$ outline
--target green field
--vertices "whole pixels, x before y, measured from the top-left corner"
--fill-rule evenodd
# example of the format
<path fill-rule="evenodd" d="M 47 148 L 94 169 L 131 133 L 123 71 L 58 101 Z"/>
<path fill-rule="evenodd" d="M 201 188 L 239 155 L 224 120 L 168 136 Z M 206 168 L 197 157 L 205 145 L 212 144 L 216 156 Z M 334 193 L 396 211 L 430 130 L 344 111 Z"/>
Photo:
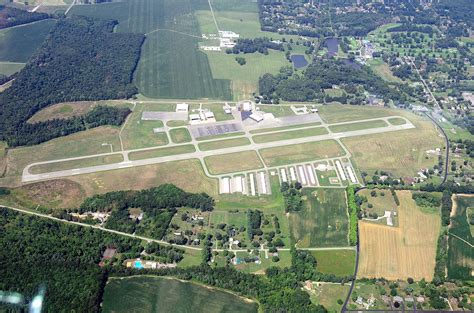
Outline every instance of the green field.
<path fill-rule="evenodd" d="M 374 72 L 378 75 L 383 79 L 389 82 L 397 83 L 401 83 L 402 81 L 401 79 L 396 76 L 394 76 L 388 64 L 383 61 L 384 60 L 376 59 L 372 59 L 368 61 L 368 64 Z"/>
<path fill-rule="evenodd" d="M 329 162 L 319 162 L 321 163 L 331 167 L 331 169 L 327 168 L 324 170 L 325 171 L 316 169 L 316 173 L 318 181 L 321 187 L 322 186 L 338 186 L 340 182 L 333 184 L 330 179 L 332 178 L 336 178 L 340 181 L 338 177 L 338 175 L 335 169 L 334 163 L 331 161 L 327 161 Z"/>
<path fill-rule="evenodd" d="M 293 111 L 290 106 L 284 105 L 259 105 L 258 104 L 257 109 L 262 111 L 266 113 L 272 113 L 275 117 L 279 117 L 295 115 Z M 288 127 L 297 127 L 297 125 L 292 125 L 290 126 L 285 126 Z M 309 126 L 312 124 L 317 124 L 315 123 L 311 123 L 306 125 Z"/>
<path fill-rule="evenodd" d="M 402 125 L 406 124 L 406 120 L 405 120 L 401 118 L 393 117 L 395 118 L 389 118 L 388 121 L 390 124 L 395 125 Z"/>
<path fill-rule="evenodd" d="M 323 141 L 310 142 L 302 144 L 297 144 L 278 147 L 262 149 L 259 151 L 265 163 L 269 166 L 279 166 L 287 164 L 310 161 L 323 158 L 334 157 L 343 155 L 344 152 L 341 146 L 334 140 L 327 140 Z"/>
<path fill-rule="evenodd" d="M 388 126 L 386 122 L 382 120 L 375 120 L 373 121 L 361 122 L 346 124 L 341 125 L 329 126 L 329 129 L 333 132 L 341 132 L 352 131 L 368 129 L 373 128 L 384 127 Z"/>
<path fill-rule="evenodd" d="M 149 150 L 133 152 L 132 151 L 129 155 L 130 160 L 136 160 L 152 158 L 168 156 L 195 152 L 195 147 L 191 144 L 186 144 L 188 145 L 183 145 L 165 148 L 161 148 Z"/>
<path fill-rule="evenodd" d="M 242 137 L 240 138 L 235 138 L 231 139 L 214 141 L 210 142 L 206 142 L 200 143 L 198 144 L 199 150 L 204 151 L 222 149 L 230 147 L 241 146 L 250 145 L 250 141 L 248 138 Z"/>
<path fill-rule="evenodd" d="M 270 128 L 266 128 L 251 130 L 250 133 L 253 134 L 267 133 L 268 132 L 279 131 L 291 129 L 307 127 L 314 126 L 322 125 L 321 124 L 320 122 L 313 122 L 315 123 L 299 124 L 286 126 Z"/>
<path fill-rule="evenodd" d="M 253 136 L 252 139 L 255 143 L 263 143 L 277 141 L 308 137 L 315 136 L 323 135 L 328 133 L 327 129 L 323 127 L 317 127 L 313 128 L 309 128 L 298 130 L 287 131 L 262 135 Z"/>
<path fill-rule="evenodd" d="M 321 251 L 313 251 L 312 253 L 315 257 L 317 261 L 317 271 L 327 274 L 333 274 L 337 276 L 348 276 L 354 274 L 355 264 L 355 250 L 325 250 Z"/>
<path fill-rule="evenodd" d="M 341 312 L 342 307 L 343 306 L 337 303 L 339 299 L 344 300 L 349 291 L 350 287 L 348 284 L 344 285 L 336 284 L 323 284 L 319 286 L 313 286 L 313 289 L 310 293 L 310 298 L 313 303 L 323 305 L 328 311 L 332 313 Z"/>
<path fill-rule="evenodd" d="M 290 217 L 291 234 L 300 247 L 310 247 L 347 246 L 347 211 L 346 206 L 345 193 L 343 189 L 304 189 L 305 202 L 304 209 Z"/>
<path fill-rule="evenodd" d="M 348 220 L 345 195 L 344 189 L 304 189 L 303 192 L 306 198 L 303 210 L 296 212 L 290 214 L 290 232 L 298 247 L 325 247 L 348 246 L 348 241 L 347 237 L 348 229 Z"/>
<path fill-rule="evenodd" d="M 129 117 L 121 133 L 123 144 L 125 150 L 136 149 L 158 146 L 169 144 L 169 139 L 165 131 L 154 132 L 154 128 L 161 128 L 164 126 L 162 121 L 148 121 L 141 120 L 142 110 L 138 109 L 133 112 Z"/>
<path fill-rule="evenodd" d="M 9 76 L 15 73 L 20 71 L 26 64 L 27 63 L 18 63 L 4 62 L 0 62 L 0 74 L 7 76 Z"/>
<path fill-rule="evenodd" d="M 178 281 L 180 280 L 155 277 L 136 276 L 122 279 L 113 279 L 109 280 L 105 288 L 104 294 L 103 307 L 103 312 L 197 312 L 215 313 L 226 312 L 257 312 L 258 305 L 256 303 L 245 301 L 237 296 L 230 293 L 216 289 L 212 289 L 195 283 Z"/>
<path fill-rule="evenodd" d="M 187 128 L 178 128 L 174 129 L 171 129 L 169 132 L 170 137 L 173 143 L 183 143 L 190 142 L 192 139 L 190 134 Z"/>
<path fill-rule="evenodd" d="M 35 174 L 72 169 L 84 167 L 96 166 L 100 165 L 118 163 L 123 161 L 123 158 L 121 154 L 114 154 L 114 155 L 95 157 L 76 160 L 62 162 L 37 165 L 30 168 L 30 173 Z"/>
<path fill-rule="evenodd" d="M 84 6 L 76 6 L 71 10 L 72 14 L 84 15 L 103 18 L 115 19 L 119 21 L 117 32 L 130 32 L 147 34 L 134 80 L 139 89 L 140 93 L 147 97 L 154 98 L 193 99 L 208 98 L 231 99 L 230 81 L 213 78 L 207 56 L 198 50 L 198 44 L 201 39 L 201 31 L 195 15 L 196 10 L 205 10 L 209 8 L 207 0 L 152 0 L 134 1 L 130 0 L 122 2 Z"/>
<path fill-rule="evenodd" d="M 396 111 L 385 108 L 377 107 L 360 106 L 344 105 L 330 104 L 318 107 L 321 118 L 328 123 L 333 123 L 346 122 L 367 119 L 383 117 L 394 115 Z"/>
<path fill-rule="evenodd" d="M 244 171 L 262 168 L 262 164 L 256 152 L 254 151 L 245 151 L 241 152 L 233 153 L 230 154 L 216 155 L 205 157 L 204 160 L 208 169 L 211 174 L 221 174 Z"/>
<path fill-rule="evenodd" d="M 33 54 L 41 45 L 56 21 L 52 19 L 48 19 L 20 26 L 18 26 L 0 30 L 0 61 L 19 62 L 26 63 Z"/>
<path fill-rule="evenodd" d="M 452 235 L 449 236 L 448 248 L 448 261 L 447 265 L 448 271 L 448 277 L 454 279 L 467 279 L 468 277 L 472 277 L 472 272 L 474 269 L 474 248 L 471 246 L 474 245 L 474 237 L 471 232 L 467 214 L 469 208 L 474 208 L 474 197 L 462 196 L 456 196 L 456 207 L 454 216 L 451 217 L 451 224 L 449 230 L 450 233 L 455 235 L 470 243 L 471 245 Z"/>

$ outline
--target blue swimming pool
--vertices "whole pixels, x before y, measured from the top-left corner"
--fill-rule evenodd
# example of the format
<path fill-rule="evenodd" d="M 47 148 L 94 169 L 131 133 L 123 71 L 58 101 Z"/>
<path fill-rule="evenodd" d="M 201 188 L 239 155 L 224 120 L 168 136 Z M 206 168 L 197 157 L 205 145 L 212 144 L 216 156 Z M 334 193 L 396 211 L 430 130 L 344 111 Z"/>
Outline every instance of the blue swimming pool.
<path fill-rule="evenodd" d="M 143 267 L 143 265 L 141 261 L 135 261 L 134 263 L 134 267 L 138 269 L 142 269 Z"/>

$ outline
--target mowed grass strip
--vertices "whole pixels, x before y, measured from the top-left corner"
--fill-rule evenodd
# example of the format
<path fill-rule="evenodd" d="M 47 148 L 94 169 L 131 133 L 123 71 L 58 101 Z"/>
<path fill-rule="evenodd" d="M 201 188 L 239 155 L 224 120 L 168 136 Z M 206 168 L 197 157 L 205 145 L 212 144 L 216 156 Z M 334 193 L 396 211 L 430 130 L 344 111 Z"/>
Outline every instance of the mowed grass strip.
<path fill-rule="evenodd" d="M 258 150 L 260 153 L 265 163 L 269 166 L 279 166 L 293 163 L 304 162 L 320 159 L 341 156 L 345 153 L 340 145 L 334 140 L 326 140 L 322 141 L 317 141 L 300 144 L 296 144 Z"/>
<path fill-rule="evenodd" d="M 270 128 L 266 128 L 253 130 L 250 131 L 251 134 L 258 134 L 270 132 L 286 130 L 298 128 L 308 127 L 313 126 L 317 126 L 322 124 L 319 122 L 312 122 L 314 123 L 299 124 L 286 126 Z"/>
<path fill-rule="evenodd" d="M 401 118 L 393 117 L 395 118 L 392 118 L 388 119 L 388 122 L 393 125 L 402 125 L 406 124 L 406 120 Z"/>
<path fill-rule="evenodd" d="M 375 128 L 383 127 L 387 127 L 388 125 L 385 121 L 381 120 L 376 120 L 372 121 L 369 121 L 353 123 L 338 125 L 333 126 L 329 126 L 329 129 L 333 132 L 337 133 L 339 132 L 343 132 L 361 130 Z"/>
<path fill-rule="evenodd" d="M 183 145 L 172 147 L 155 149 L 142 151 L 132 152 L 128 155 L 130 160 L 138 160 L 152 158 L 169 156 L 195 152 L 195 147 L 191 143 L 187 145 Z"/>
<path fill-rule="evenodd" d="M 226 154 L 205 157 L 204 161 L 208 169 L 211 174 L 221 174 L 244 171 L 255 169 L 259 169 L 263 167 L 263 165 L 258 156 L 256 151 L 245 151 L 241 152 Z"/>
<path fill-rule="evenodd" d="M 177 128 L 175 129 L 171 129 L 169 132 L 170 137 L 173 142 L 176 143 L 183 143 L 190 142 L 192 139 L 190 134 L 187 128 Z"/>
<path fill-rule="evenodd" d="M 249 139 L 245 137 L 239 137 L 241 138 L 236 138 L 224 140 L 215 141 L 200 143 L 198 145 L 199 149 L 203 151 L 222 149 L 232 147 L 250 145 L 251 143 Z"/>
<path fill-rule="evenodd" d="M 258 306 L 256 303 L 249 300 L 245 300 L 232 293 L 212 288 L 191 282 L 185 282 L 175 279 L 152 277 L 137 276 L 123 279 L 112 279 L 107 283 L 104 294 L 103 312 L 153 312 L 159 307 L 160 312 L 198 312 L 214 313 L 230 311 L 235 312 L 257 312 Z"/>
<path fill-rule="evenodd" d="M 30 168 L 30 173 L 35 174 L 66 170 L 78 168 L 88 167 L 109 164 L 118 163 L 123 161 L 123 158 L 121 154 L 114 154 L 116 155 L 111 155 L 96 157 L 67 161 L 45 164 L 35 165 Z"/>
<path fill-rule="evenodd" d="M 327 134 L 329 132 L 323 127 L 317 127 L 313 128 L 281 132 L 254 136 L 252 138 L 255 143 L 263 143 L 277 141 L 293 139 L 300 138 L 315 136 Z"/>
<path fill-rule="evenodd" d="M 386 108 L 378 107 L 361 106 L 355 105 L 349 105 L 329 104 L 329 105 L 318 106 L 319 114 L 324 121 L 328 123 L 348 122 L 353 121 L 375 118 L 384 117 L 394 115 L 400 115 L 396 113 L 400 111 L 391 110 Z"/>
<path fill-rule="evenodd" d="M 400 205 L 398 209 L 399 227 L 393 227 L 375 224 L 368 221 L 359 221 L 360 245 L 360 256 L 358 272 L 358 277 L 378 278 L 383 277 L 390 280 L 405 279 L 410 277 L 416 280 L 425 279 L 431 281 L 433 277 L 435 263 L 437 243 L 440 230 L 440 219 L 439 212 L 433 213 L 424 213 L 416 204 L 410 191 L 397 191 L 397 195 L 400 201 Z"/>

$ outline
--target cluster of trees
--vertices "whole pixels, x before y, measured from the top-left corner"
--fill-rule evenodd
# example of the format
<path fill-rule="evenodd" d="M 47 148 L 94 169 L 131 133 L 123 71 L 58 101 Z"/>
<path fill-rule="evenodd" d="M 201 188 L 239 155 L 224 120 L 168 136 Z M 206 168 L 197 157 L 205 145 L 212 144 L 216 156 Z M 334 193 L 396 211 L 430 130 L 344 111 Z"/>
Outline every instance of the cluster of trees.
<path fill-rule="evenodd" d="M 281 51 L 285 50 L 284 49 L 282 43 L 273 42 L 270 38 L 264 37 L 260 38 L 248 39 L 238 39 L 236 45 L 231 49 L 227 49 L 226 52 L 227 53 L 239 54 L 241 52 L 246 54 L 249 53 L 253 53 L 258 52 L 267 55 L 269 49 Z"/>
<path fill-rule="evenodd" d="M 34 144 L 84 129 L 79 120 L 56 120 L 28 125 L 26 121 L 39 110 L 52 104 L 69 101 L 97 100 L 127 98 L 137 93 L 137 89 L 132 83 L 132 77 L 139 58 L 144 36 L 139 34 L 113 33 L 116 21 L 97 20 L 85 17 L 74 16 L 60 19 L 53 28 L 47 39 L 39 50 L 17 76 L 11 87 L 0 94 L 0 140 L 6 140 L 10 146 Z M 90 116 L 93 125 L 107 122 L 109 118 L 97 120 L 95 116 Z M 96 111 L 95 113 L 104 114 L 105 112 Z"/>
<path fill-rule="evenodd" d="M 332 88 L 333 85 L 337 85 L 342 86 L 345 91 L 353 94 L 357 93 L 358 86 L 362 86 L 367 91 L 374 94 L 379 95 L 385 100 L 403 100 L 405 95 L 399 90 L 400 84 L 390 84 L 382 80 L 367 66 L 360 67 L 356 67 L 341 60 L 333 60 L 335 59 L 323 60 L 319 59 L 314 61 L 301 75 L 295 74 L 285 68 L 281 69 L 278 75 L 266 74 L 259 78 L 259 86 L 260 94 L 266 99 L 272 100 L 277 99 L 282 99 L 288 101 L 307 101 L 322 100 L 324 97 L 324 89 Z"/>
<path fill-rule="evenodd" d="M 446 228 L 440 235 L 437 242 L 437 249 L 435 263 L 435 268 L 433 282 L 437 285 L 441 284 L 445 281 L 446 277 L 446 270 L 448 254 L 448 236 Z"/>
<path fill-rule="evenodd" d="M 0 5 L 0 29 L 23 24 L 29 23 L 40 20 L 49 18 L 49 15 L 47 13 L 31 12 L 25 10 L 21 10 L 16 8 L 4 6 L 5 5 Z"/>
<path fill-rule="evenodd" d="M 212 211 L 214 206 L 214 201 L 210 196 L 205 193 L 189 193 L 171 184 L 164 184 L 157 187 L 137 191 L 133 190 L 108 192 L 109 193 L 95 195 L 84 200 L 78 209 L 73 209 L 73 211 L 77 211 L 81 213 L 88 212 L 108 212 L 114 209 L 125 208 L 141 208 L 142 210 L 155 209 L 164 209 L 182 207 L 188 207 L 205 211 Z"/>
<path fill-rule="evenodd" d="M 423 192 L 415 192 L 413 193 L 412 194 L 412 198 L 418 206 L 428 208 L 435 208 L 433 209 L 439 208 L 441 204 L 441 200 L 438 196 L 431 193 Z"/>
<path fill-rule="evenodd" d="M 151 242 L 146 246 L 145 251 L 147 254 L 152 255 L 153 259 L 165 263 L 178 263 L 183 259 L 184 255 L 184 250 L 177 248 L 169 246 L 164 246 L 154 242 Z"/>
<path fill-rule="evenodd" d="M 392 19 L 389 15 L 381 13 L 350 12 L 342 14 L 336 14 L 331 16 L 333 25 L 333 29 L 335 29 L 337 34 L 341 36 L 355 36 L 359 37 L 366 36 L 370 32 L 374 30 L 378 27 L 388 22 Z"/>
<path fill-rule="evenodd" d="M 349 186 L 346 188 L 347 198 L 347 202 L 349 213 L 349 241 L 351 245 L 356 245 L 358 241 L 358 217 L 360 209 L 360 205 L 356 202 L 356 190 L 354 186 Z"/>
<path fill-rule="evenodd" d="M 447 227 L 450 223 L 450 216 L 453 204 L 452 201 L 451 196 L 452 198 L 452 192 L 449 190 L 444 190 L 443 193 L 441 201 L 441 213 L 442 225 Z"/>
<path fill-rule="evenodd" d="M 214 205 L 214 201 L 211 197 L 204 193 L 198 194 L 188 193 L 173 185 L 169 184 L 165 184 L 158 187 L 137 191 L 117 191 L 93 196 L 88 198 L 77 208 L 69 211 L 88 212 L 111 212 L 104 227 L 128 233 L 135 233 L 148 236 L 154 238 L 162 239 L 164 237 L 172 219 L 176 212 L 176 207 L 188 207 L 208 211 L 212 210 Z M 130 218 L 129 208 L 140 208 L 143 212 L 142 220 Z M 178 242 L 178 244 L 186 244 L 187 240 L 184 242 Z"/>
<path fill-rule="evenodd" d="M 258 210 L 250 210 L 250 208 L 247 212 L 247 220 L 248 224 L 247 231 L 249 240 L 253 240 L 253 239 L 255 235 L 260 236 L 263 234 L 262 230 L 260 229 L 262 221 L 262 212 Z"/>
<path fill-rule="evenodd" d="M 300 211 L 303 207 L 303 203 L 301 193 L 302 185 L 298 182 L 293 183 L 295 184 L 290 184 L 286 182 L 283 182 L 280 188 L 284 198 L 285 206 L 285 212 L 295 212 Z"/>

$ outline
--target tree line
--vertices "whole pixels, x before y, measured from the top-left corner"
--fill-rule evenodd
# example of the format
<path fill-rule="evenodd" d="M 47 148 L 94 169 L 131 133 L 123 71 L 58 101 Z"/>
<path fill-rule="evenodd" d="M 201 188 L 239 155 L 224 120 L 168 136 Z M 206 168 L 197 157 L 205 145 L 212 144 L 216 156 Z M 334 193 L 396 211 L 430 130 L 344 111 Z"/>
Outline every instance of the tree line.
<path fill-rule="evenodd" d="M 0 29 L 6 28 L 19 25 L 28 23 L 49 18 L 49 15 L 46 13 L 32 12 L 2 5 L 0 5 Z"/>
<path fill-rule="evenodd" d="M 85 17 L 75 16 L 60 19 L 56 24 L 39 50 L 18 74 L 11 87 L 0 94 L 0 140 L 8 141 L 9 146 L 30 145 L 82 130 L 81 122 L 76 119 L 59 121 L 55 120 L 30 125 L 26 121 L 38 111 L 53 104 L 63 102 L 128 98 L 137 93 L 137 89 L 132 83 L 132 76 L 140 55 L 140 50 L 145 36 L 138 34 L 113 33 L 113 29 L 118 22 L 109 20 L 98 20 Z M 94 123 L 108 122 L 101 117 L 102 122 L 94 120 L 94 116 L 90 116 Z"/>
<path fill-rule="evenodd" d="M 238 39 L 236 45 L 231 49 L 227 49 L 225 53 L 231 54 L 229 53 L 238 54 L 241 52 L 246 54 L 249 53 L 253 53 L 258 52 L 267 55 L 269 49 L 280 51 L 284 50 L 282 43 L 274 42 L 270 39 L 266 37 L 262 38 L 246 39 Z"/>

